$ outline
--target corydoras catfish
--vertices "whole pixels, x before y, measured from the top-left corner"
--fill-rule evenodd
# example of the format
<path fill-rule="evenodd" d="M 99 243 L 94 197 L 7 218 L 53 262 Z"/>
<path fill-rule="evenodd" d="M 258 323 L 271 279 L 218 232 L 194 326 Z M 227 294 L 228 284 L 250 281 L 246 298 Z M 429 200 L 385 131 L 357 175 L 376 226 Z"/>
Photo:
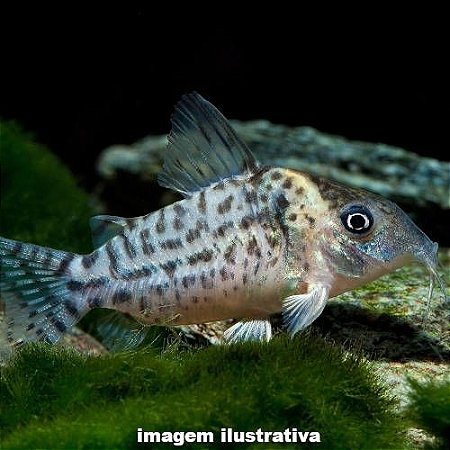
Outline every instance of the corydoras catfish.
<path fill-rule="evenodd" d="M 285 328 L 292 335 L 311 324 L 322 312 L 328 299 L 367 283 L 413 260 L 417 260 L 426 265 L 432 276 L 441 282 L 436 272 L 437 246 L 392 202 L 369 192 L 352 188 L 298 171 L 261 165 L 219 111 L 196 92 L 183 97 L 175 108 L 160 184 L 180 192 L 185 198 L 156 212 L 133 218 L 98 216 L 91 219 L 91 227 L 96 248 L 91 254 L 82 255 L 0 238 L 1 276 L 1 294 L 6 306 L 8 340 L 16 346 L 29 341 L 41 340 L 53 344 L 92 308 L 108 308 L 129 314 L 142 323 L 175 325 L 199 323 L 233 318 L 241 320 L 227 330 L 225 336 L 229 341 L 250 340 L 270 340 L 272 333 L 269 317 L 275 313 L 282 312 Z"/>

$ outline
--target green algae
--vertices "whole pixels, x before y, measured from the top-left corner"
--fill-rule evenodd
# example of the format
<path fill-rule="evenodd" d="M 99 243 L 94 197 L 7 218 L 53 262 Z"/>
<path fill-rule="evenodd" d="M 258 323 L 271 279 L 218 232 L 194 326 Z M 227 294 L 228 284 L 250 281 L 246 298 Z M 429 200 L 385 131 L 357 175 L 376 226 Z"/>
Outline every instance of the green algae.
<path fill-rule="evenodd" d="M 19 126 L 12 122 L 0 122 L 0 158 L 1 176 L 0 235 L 9 238 L 70 251 L 89 252 L 91 247 L 88 221 L 92 213 L 87 194 L 81 190 L 67 168 L 45 147 L 34 142 L 33 137 L 23 132 Z"/>
<path fill-rule="evenodd" d="M 426 430 L 436 436 L 436 440 L 428 447 L 431 449 L 446 449 L 450 448 L 450 373 L 448 373 L 446 379 L 437 382 L 431 379 L 423 382 L 419 382 L 411 379 L 410 383 L 412 390 L 410 397 L 412 401 L 409 410 L 409 412 L 414 422 L 420 427 Z"/>
<path fill-rule="evenodd" d="M 249 343 L 231 346 L 217 346 L 199 350 L 179 351 L 176 347 L 162 353 L 148 349 L 93 358 L 82 356 L 70 351 L 38 345 L 26 346 L 8 366 L 2 369 L 1 384 L 1 427 L 5 430 L 1 448 L 136 448 L 136 429 L 167 431 L 192 430 L 214 431 L 216 438 L 215 445 L 208 444 L 207 448 L 223 448 L 218 438 L 221 427 L 231 427 L 236 430 L 253 431 L 259 428 L 274 431 L 290 428 L 321 432 L 321 444 L 311 444 L 311 448 L 405 448 L 401 441 L 402 421 L 396 416 L 396 403 L 391 399 L 369 363 L 312 333 L 303 333 L 294 340 L 281 335 L 268 345 Z M 287 443 L 276 448 L 292 448 Z M 185 448 L 205 448 L 200 444 Z"/>
<path fill-rule="evenodd" d="M 350 292 L 342 294 L 336 299 L 332 300 L 339 302 L 358 304 L 368 310 L 378 314 L 387 314 L 398 317 L 406 317 L 412 315 L 419 317 L 426 312 L 429 307 L 427 303 L 429 273 L 425 267 L 417 264 L 403 267 L 375 281 Z M 438 254 L 439 258 L 439 273 L 447 287 L 450 278 L 450 270 L 449 249 L 441 249 Z M 443 294 L 436 285 L 431 307 L 438 305 L 444 300 L 442 298 Z"/>

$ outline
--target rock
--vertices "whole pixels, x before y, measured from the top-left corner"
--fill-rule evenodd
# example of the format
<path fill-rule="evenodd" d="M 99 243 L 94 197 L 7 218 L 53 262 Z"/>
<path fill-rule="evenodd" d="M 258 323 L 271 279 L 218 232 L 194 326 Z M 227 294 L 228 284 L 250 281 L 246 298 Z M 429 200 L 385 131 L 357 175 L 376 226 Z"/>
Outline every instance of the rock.
<path fill-rule="evenodd" d="M 89 334 L 77 327 L 73 327 L 69 332 L 64 335 L 60 345 L 66 348 L 74 349 L 80 353 L 92 356 L 97 356 L 108 353 L 107 352 L 106 348 L 93 337 Z"/>
<path fill-rule="evenodd" d="M 192 344 L 194 342 L 201 345 L 216 345 L 224 342 L 223 337 L 224 332 L 228 327 L 232 325 L 233 320 L 229 320 L 225 321 L 222 321 L 200 324 L 187 325 L 176 327 L 182 334 L 185 341 Z"/>
<path fill-rule="evenodd" d="M 450 219 L 450 163 L 420 156 L 400 148 L 378 143 L 351 141 L 342 137 L 323 133 L 310 127 L 289 127 L 282 125 L 276 125 L 264 120 L 247 122 L 232 121 L 234 128 L 253 151 L 258 159 L 265 164 L 293 168 L 335 180 L 351 186 L 367 189 L 391 199 L 396 202 L 417 220 L 419 224 L 427 224 L 427 231 L 443 245 L 450 246 L 446 222 L 443 218 L 443 212 Z M 105 180 L 109 180 L 120 174 L 126 173 L 135 175 L 142 181 L 155 182 L 157 174 L 161 171 L 161 166 L 166 146 L 166 136 L 149 136 L 130 146 L 115 146 L 104 149 L 98 161 L 98 172 Z M 128 184 L 132 179 L 128 178 L 123 184 Z M 155 208 L 162 205 L 154 204 Z"/>
<path fill-rule="evenodd" d="M 250 147 L 260 161 L 266 164 L 292 168 L 333 179 L 352 186 L 369 189 L 387 197 L 407 202 L 431 203 L 443 209 L 450 209 L 449 184 L 449 174 L 450 164 L 421 156 L 393 146 L 348 140 L 342 137 L 323 133 L 310 127 L 290 127 L 272 124 L 267 121 L 260 120 L 248 122 L 231 121 L 238 133 Z M 130 146 L 112 146 L 103 151 L 98 162 L 99 173 L 106 178 L 112 177 L 119 171 L 132 172 L 152 181 L 160 171 L 167 140 L 164 136 L 149 136 Z"/>

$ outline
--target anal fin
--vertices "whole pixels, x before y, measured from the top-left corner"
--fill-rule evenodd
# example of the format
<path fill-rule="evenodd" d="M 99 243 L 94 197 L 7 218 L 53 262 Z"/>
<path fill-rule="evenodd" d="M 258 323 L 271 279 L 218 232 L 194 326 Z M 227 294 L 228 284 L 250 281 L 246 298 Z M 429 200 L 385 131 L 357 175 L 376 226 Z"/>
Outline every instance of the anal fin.
<path fill-rule="evenodd" d="M 240 321 L 233 325 L 225 331 L 224 336 L 225 340 L 229 343 L 233 343 L 247 341 L 262 341 L 269 342 L 272 336 L 272 328 L 270 322 L 267 320 L 250 320 L 248 321 Z"/>
<path fill-rule="evenodd" d="M 318 318 L 322 312 L 327 302 L 329 289 L 323 285 L 319 285 L 314 287 L 311 291 L 305 294 L 293 295 L 286 298 L 283 303 L 283 320 L 289 334 L 293 335 L 305 328 Z"/>
<path fill-rule="evenodd" d="M 138 322 L 133 318 L 127 314 L 122 313 L 118 311 L 103 310 L 101 314 L 93 321 L 94 325 L 94 333 L 108 350 L 112 352 L 128 351 L 137 348 L 144 340 L 147 334 L 149 327 Z"/>

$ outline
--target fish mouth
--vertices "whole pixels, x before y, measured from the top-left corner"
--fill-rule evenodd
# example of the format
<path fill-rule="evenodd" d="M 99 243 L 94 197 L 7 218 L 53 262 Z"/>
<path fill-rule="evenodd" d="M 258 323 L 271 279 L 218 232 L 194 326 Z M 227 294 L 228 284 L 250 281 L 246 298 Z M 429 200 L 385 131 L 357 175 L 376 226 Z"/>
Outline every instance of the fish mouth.
<path fill-rule="evenodd" d="M 442 267 L 439 267 L 438 256 L 438 243 L 434 242 L 416 225 L 405 215 L 403 220 L 404 230 L 402 237 L 401 243 L 397 241 L 397 245 L 403 250 L 398 253 L 402 255 L 399 259 L 405 258 L 406 260 L 418 262 L 427 268 L 429 275 L 429 286 L 427 298 L 427 309 L 429 312 L 432 296 L 434 291 L 435 285 L 438 285 L 443 297 L 444 303 L 450 302 L 450 298 L 447 294 L 447 289 L 443 280 L 438 271 L 439 268 L 442 273 Z"/>
<path fill-rule="evenodd" d="M 420 263 L 426 267 L 429 273 L 430 278 L 427 302 L 429 308 L 432 295 L 436 284 L 438 285 L 442 294 L 445 303 L 450 301 L 450 297 L 446 294 L 446 287 L 444 282 L 438 271 L 439 266 L 438 257 L 438 243 L 434 242 L 413 222 L 406 216 L 405 227 L 406 235 L 410 236 L 409 245 L 405 246 L 406 253 L 412 260 Z M 441 272 L 443 272 L 442 267 L 440 267 Z"/>

